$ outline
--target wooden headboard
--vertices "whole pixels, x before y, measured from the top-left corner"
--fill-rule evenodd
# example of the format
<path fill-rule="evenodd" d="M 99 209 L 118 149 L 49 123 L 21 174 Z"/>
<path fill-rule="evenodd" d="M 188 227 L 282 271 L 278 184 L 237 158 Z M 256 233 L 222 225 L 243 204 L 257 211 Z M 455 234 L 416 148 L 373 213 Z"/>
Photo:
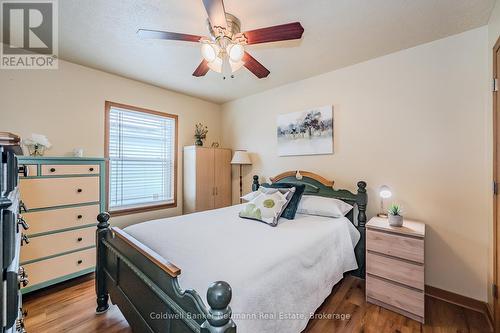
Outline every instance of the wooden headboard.
<path fill-rule="evenodd" d="M 366 191 L 366 182 L 360 180 L 357 184 L 357 194 L 345 189 L 334 189 L 334 181 L 329 180 L 319 175 L 308 171 L 299 170 L 297 171 L 290 171 L 284 172 L 270 179 L 272 183 L 289 183 L 305 185 L 304 195 L 313 195 L 338 199 L 348 203 L 357 209 L 357 219 L 354 219 L 354 209 L 349 212 L 346 216 L 357 229 L 360 233 L 361 237 L 355 249 L 355 253 L 359 268 L 352 274 L 364 278 L 365 268 L 365 226 L 367 218 L 366 213 L 367 203 L 368 199 Z M 256 190 L 260 187 L 259 176 L 254 175 L 253 178 L 252 190 Z"/>

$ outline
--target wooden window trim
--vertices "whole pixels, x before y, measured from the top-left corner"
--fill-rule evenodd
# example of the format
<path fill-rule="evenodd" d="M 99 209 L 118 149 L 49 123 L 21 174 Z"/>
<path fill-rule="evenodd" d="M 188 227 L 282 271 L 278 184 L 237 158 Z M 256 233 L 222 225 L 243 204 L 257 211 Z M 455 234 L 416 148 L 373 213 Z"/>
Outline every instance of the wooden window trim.
<path fill-rule="evenodd" d="M 173 208 L 177 207 L 178 164 L 178 115 L 171 114 L 138 107 L 125 104 L 108 101 L 105 101 L 105 134 L 104 138 L 106 173 L 106 186 L 105 190 L 106 200 L 106 211 L 112 216 L 119 216 L 164 209 Z M 109 206 L 109 149 L 110 111 L 112 107 L 120 108 L 128 110 L 151 114 L 167 118 L 171 118 L 175 120 L 174 154 L 174 200 L 172 203 L 164 204 L 153 204 L 110 211 Z"/>

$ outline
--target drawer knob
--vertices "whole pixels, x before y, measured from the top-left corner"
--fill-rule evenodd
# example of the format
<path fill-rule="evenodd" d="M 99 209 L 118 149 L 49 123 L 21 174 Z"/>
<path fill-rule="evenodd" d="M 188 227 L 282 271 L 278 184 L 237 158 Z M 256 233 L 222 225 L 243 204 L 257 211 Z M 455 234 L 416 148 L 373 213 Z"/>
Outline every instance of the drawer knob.
<path fill-rule="evenodd" d="M 80 187 L 78 190 L 77 188 L 77 192 L 80 193 L 83 191 Z"/>
<path fill-rule="evenodd" d="M 81 215 L 77 215 L 77 219 L 81 219 L 84 217 Z"/>
<path fill-rule="evenodd" d="M 83 260 L 78 260 L 77 263 L 79 265 L 83 263 Z"/>
<path fill-rule="evenodd" d="M 93 166 L 92 168 L 91 166 L 89 169 L 90 172 L 93 172 L 94 170 Z"/>
<path fill-rule="evenodd" d="M 50 168 L 50 172 L 54 172 L 57 170 L 54 168 Z"/>
<path fill-rule="evenodd" d="M 79 242 L 80 242 L 84 239 L 82 237 L 78 237 L 77 240 Z"/>

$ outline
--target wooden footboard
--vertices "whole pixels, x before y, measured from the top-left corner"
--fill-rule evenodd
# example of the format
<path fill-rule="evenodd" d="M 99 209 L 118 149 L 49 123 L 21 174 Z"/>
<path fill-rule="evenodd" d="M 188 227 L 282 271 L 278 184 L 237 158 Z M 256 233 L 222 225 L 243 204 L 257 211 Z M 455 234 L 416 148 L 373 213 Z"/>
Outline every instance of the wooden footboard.
<path fill-rule="evenodd" d="M 97 253 L 96 274 L 97 314 L 106 312 L 109 307 L 108 300 L 110 296 L 113 304 L 117 305 L 135 332 L 189 333 L 193 332 L 208 333 L 236 333 L 236 326 L 231 318 L 231 309 L 229 305 L 232 295 L 231 287 L 224 281 L 214 282 L 207 291 L 207 301 L 211 307 L 207 308 L 198 293 L 193 290 L 182 290 L 179 285 L 177 277 L 181 274 L 181 270 L 161 256 L 118 228 L 110 228 L 108 221 L 110 217 L 108 213 L 101 213 L 97 218 L 99 223 L 96 235 Z"/>

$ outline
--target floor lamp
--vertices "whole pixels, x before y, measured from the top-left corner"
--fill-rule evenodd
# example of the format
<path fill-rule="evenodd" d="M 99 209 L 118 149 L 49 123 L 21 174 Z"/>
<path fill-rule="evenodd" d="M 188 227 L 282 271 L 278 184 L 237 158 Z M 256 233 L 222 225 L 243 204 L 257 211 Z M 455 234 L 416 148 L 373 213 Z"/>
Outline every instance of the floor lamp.
<path fill-rule="evenodd" d="M 231 162 L 232 165 L 239 165 L 239 176 L 240 180 L 239 184 L 240 188 L 240 203 L 242 202 L 241 198 L 242 194 L 242 166 L 245 165 L 250 165 L 252 164 L 249 153 L 245 151 L 235 151 L 232 159 Z"/>

